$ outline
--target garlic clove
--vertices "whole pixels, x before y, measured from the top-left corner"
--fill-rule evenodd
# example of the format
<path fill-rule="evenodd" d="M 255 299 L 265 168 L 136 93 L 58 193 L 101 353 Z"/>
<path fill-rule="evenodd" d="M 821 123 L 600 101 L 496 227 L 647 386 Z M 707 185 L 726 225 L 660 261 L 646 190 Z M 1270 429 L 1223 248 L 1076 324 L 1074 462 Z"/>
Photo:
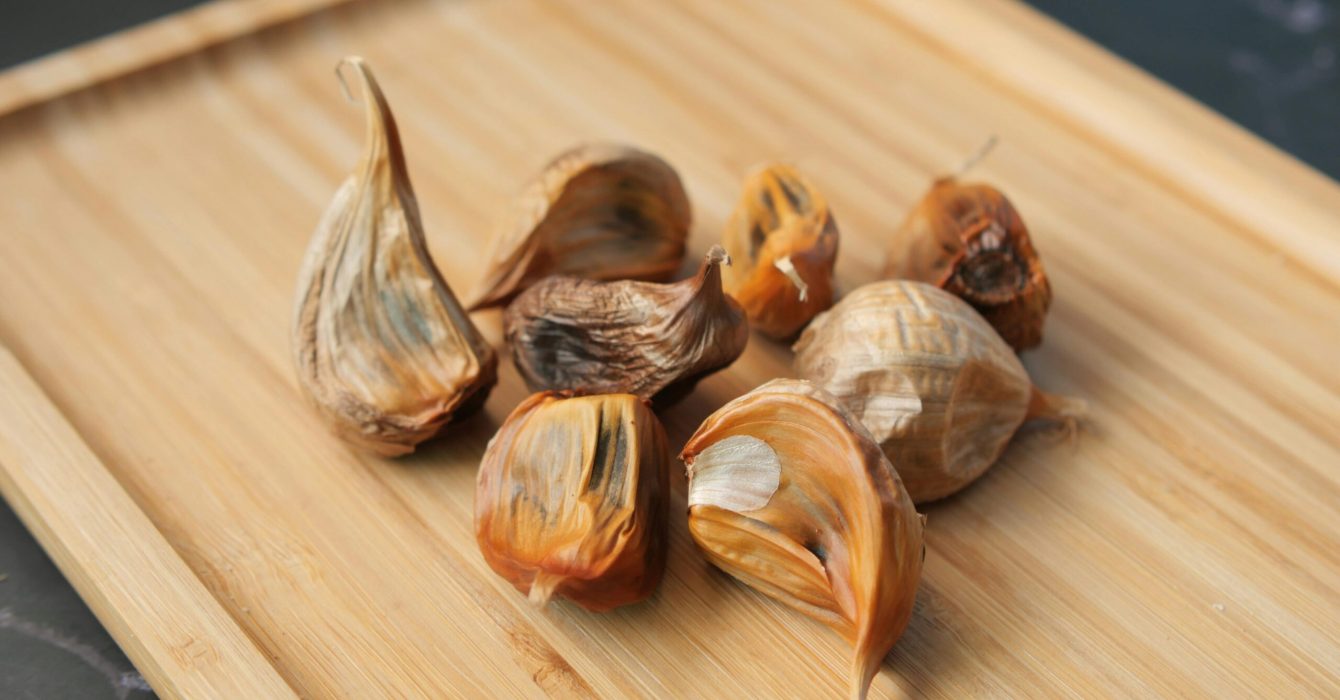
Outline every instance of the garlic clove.
<path fill-rule="evenodd" d="M 859 287 L 813 321 L 794 344 L 796 373 L 833 395 L 864 424 L 895 465 L 913 500 L 919 504 L 948 496 L 975 480 L 1000 457 L 1007 443 L 1026 419 L 1067 420 L 1083 410 L 1078 402 L 1047 396 L 1034 387 L 1018 357 L 984 318 L 959 297 L 928 284 L 908 281 L 883 281 Z"/>
<path fill-rule="evenodd" d="M 532 390 L 552 389 L 575 390 L 592 393 L 630 393 L 648 399 L 669 400 L 691 388 L 697 380 L 732 363 L 743 352 L 748 340 L 748 325 L 742 308 L 721 289 L 721 266 L 731 262 L 720 246 L 712 247 L 696 277 L 669 284 L 628 281 L 605 282 L 567 277 L 551 277 L 531 287 L 506 308 L 503 325 L 518 371 Z"/>
<path fill-rule="evenodd" d="M 710 416 L 689 440 L 681 455 L 687 466 L 690 534 L 715 565 L 753 588 L 835 628 L 854 644 L 850 694 L 862 699 L 885 656 L 910 621 L 923 559 L 923 524 L 892 466 L 860 423 L 831 396 L 804 381 L 782 379 L 768 383 L 731 402 Z"/>
<path fill-rule="evenodd" d="M 519 293 L 550 274 L 604 280 L 630 279 L 661 282 L 672 278 L 682 263 L 690 221 L 690 208 L 686 192 L 675 170 L 658 156 L 626 145 L 597 143 L 575 147 L 555 158 L 525 190 L 514 204 L 515 219 L 511 227 L 493 241 L 486 272 L 475 293 L 470 310 L 505 305 Z"/>
<path fill-rule="evenodd" d="M 292 331 L 292 342 L 300 387 L 342 438 L 389 456 L 412 452 L 416 444 L 435 434 L 450 420 L 482 404 L 496 380 L 496 356 L 469 319 L 430 258 L 393 115 L 371 71 L 362 58 L 349 57 L 340 64 L 351 69 L 361 90 L 367 118 L 366 143 L 359 165 L 338 190 L 312 237 L 299 278 Z"/>
<path fill-rule="evenodd" d="M 818 313 L 831 306 L 834 296 L 834 269 L 838 245 L 838 230 L 825 198 L 790 165 L 772 164 L 753 173 L 746 180 L 742 197 L 727 223 L 723 236 L 723 245 L 736 264 L 727 270 L 724 278 L 726 289 L 745 308 L 752 326 L 770 337 L 785 338 L 793 336 Z"/>
<path fill-rule="evenodd" d="M 557 594 L 593 611 L 604 611 L 647 598 L 659 584 L 665 563 L 669 456 L 665 435 L 659 421 L 642 400 L 630 395 L 574 396 L 566 393 L 544 392 L 531 396 L 514 410 L 488 445 L 479 471 L 475 501 L 475 527 L 478 544 L 492 569 L 541 607 Z"/>
<path fill-rule="evenodd" d="M 961 184 L 953 177 L 940 178 L 890 239 L 885 274 L 886 278 L 907 279 L 934 284 L 966 300 L 986 318 L 1008 344 L 1019 352 L 1040 344 L 1043 326 L 1051 300 L 1050 284 L 1027 229 L 1015 208 L 999 190 L 985 184 Z"/>

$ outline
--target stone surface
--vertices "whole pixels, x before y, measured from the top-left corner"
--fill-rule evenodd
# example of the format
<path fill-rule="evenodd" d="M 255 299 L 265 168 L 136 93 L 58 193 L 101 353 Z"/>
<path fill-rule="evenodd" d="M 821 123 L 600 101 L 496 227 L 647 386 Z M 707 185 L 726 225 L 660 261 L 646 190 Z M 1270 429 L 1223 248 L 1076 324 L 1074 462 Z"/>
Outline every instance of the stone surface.
<path fill-rule="evenodd" d="M 22 525 L 7 505 L 0 507 L 0 698 L 63 698 L 141 700 L 154 696 L 145 682 Z"/>
<path fill-rule="evenodd" d="M 1028 3 L 1225 115 L 1331 177 L 1340 179 L 1340 51 L 1340 0 L 1033 0 Z"/>

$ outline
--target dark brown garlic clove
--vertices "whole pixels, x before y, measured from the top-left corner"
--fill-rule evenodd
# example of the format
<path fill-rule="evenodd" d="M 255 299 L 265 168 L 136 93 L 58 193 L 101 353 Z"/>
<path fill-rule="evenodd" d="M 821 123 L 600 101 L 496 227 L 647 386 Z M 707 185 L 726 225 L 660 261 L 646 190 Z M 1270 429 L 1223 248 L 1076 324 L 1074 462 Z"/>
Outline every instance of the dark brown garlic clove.
<path fill-rule="evenodd" d="M 1011 347 L 1020 352 L 1039 345 L 1052 293 L 1045 271 L 1019 213 L 999 190 L 984 184 L 961 184 L 952 176 L 938 179 L 890 240 L 885 272 L 887 278 L 914 280 L 936 285 L 966 300 L 990 323 Z"/>
<path fill-rule="evenodd" d="M 832 305 L 834 294 L 833 277 L 838 245 L 838 231 L 826 199 L 791 166 L 774 164 L 753 173 L 746 181 L 743 194 L 725 229 L 722 242 L 735 263 L 724 272 L 725 288 L 746 310 L 752 327 L 773 338 L 790 338 L 817 314 Z"/>
<path fill-rule="evenodd" d="M 664 160 L 650 153 L 623 145 L 600 143 L 580 146 L 564 153 L 551 162 L 523 192 L 515 203 L 515 222 L 493 242 L 486 271 L 470 306 L 471 310 L 504 305 L 528 287 L 549 275 L 566 275 L 591 279 L 665 281 L 672 278 L 682 263 L 690 221 L 689 201 L 677 173 Z"/>
<path fill-rule="evenodd" d="M 665 564 L 669 457 L 667 441 L 659 421 L 642 400 L 628 394 L 573 397 L 565 393 L 545 392 L 533 395 L 514 410 L 488 445 L 479 471 L 475 501 L 475 527 L 478 544 L 490 567 L 543 607 L 554 594 L 564 597 L 597 612 L 646 599 L 659 584 Z"/>
<path fill-rule="evenodd" d="M 454 417 L 482 404 L 496 380 L 496 354 L 480 335 L 435 266 L 427 250 L 418 208 L 408 177 L 397 129 L 388 105 L 368 66 L 355 56 L 341 63 L 352 68 L 363 95 L 367 118 L 366 146 L 358 167 L 337 192 L 312 237 L 299 279 L 291 339 L 301 387 L 342 438 L 388 456 L 408 453 Z"/>
<path fill-rule="evenodd" d="M 721 246 L 713 246 L 696 277 L 669 284 L 628 281 L 604 282 L 568 277 L 551 277 L 529 288 L 508 307 L 504 317 L 505 332 L 518 370 L 531 390 L 562 389 L 596 393 L 630 393 L 647 399 L 687 390 L 702 377 L 730 364 L 744 351 L 748 338 L 748 324 L 741 306 L 722 291 L 720 265 L 731 263 Z"/>

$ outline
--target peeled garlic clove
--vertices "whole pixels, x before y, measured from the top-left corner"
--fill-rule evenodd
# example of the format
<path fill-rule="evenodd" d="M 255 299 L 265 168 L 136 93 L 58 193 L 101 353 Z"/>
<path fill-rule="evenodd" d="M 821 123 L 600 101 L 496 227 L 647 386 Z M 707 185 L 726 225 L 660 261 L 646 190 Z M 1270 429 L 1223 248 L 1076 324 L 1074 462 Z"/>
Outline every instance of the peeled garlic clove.
<path fill-rule="evenodd" d="M 1011 203 L 996 188 L 982 184 L 959 184 L 954 177 L 940 178 L 890 239 L 885 277 L 914 280 L 934 284 L 964 299 L 978 310 L 1016 352 L 1033 347 L 1041 342 L 1043 325 L 1051 300 L 1051 290 L 1044 268 L 1033 246 L 1027 228 Z"/>
<path fill-rule="evenodd" d="M 914 502 L 919 504 L 948 496 L 973 481 L 995 462 L 1025 419 L 1072 419 L 1081 409 L 1080 403 L 1045 394 L 1034 387 L 1018 357 L 987 322 L 963 300 L 932 285 L 907 281 L 882 281 L 858 288 L 812 322 L 794 345 L 796 373 L 832 394 L 865 425 L 896 467 Z"/>
<path fill-rule="evenodd" d="M 712 247 L 696 277 L 669 284 L 628 281 L 604 282 L 568 277 L 551 277 L 533 286 L 511 303 L 504 316 L 504 328 L 518 371 L 532 390 L 563 389 L 595 393 L 631 393 L 640 397 L 665 399 L 689 389 L 698 379 L 730 364 L 742 353 L 748 341 L 748 323 L 740 306 L 722 290 L 720 268 L 731 261 L 719 245 Z"/>
<path fill-rule="evenodd" d="M 563 275 L 602 280 L 630 279 L 661 282 L 672 278 L 682 263 L 690 221 L 688 197 L 675 170 L 663 160 L 650 153 L 619 144 L 597 143 L 573 148 L 552 161 L 516 200 L 514 226 L 494 240 L 487 269 L 470 306 L 471 310 L 504 305 L 529 286 L 550 275 Z"/>
<path fill-rule="evenodd" d="M 367 118 L 366 145 L 357 169 L 340 187 L 312 237 L 299 278 L 291 338 L 301 387 L 342 438 L 385 455 L 409 454 L 419 442 L 433 436 L 452 418 L 482 404 L 496 380 L 496 355 L 468 318 L 428 254 L 416 200 L 410 184 L 396 126 L 387 103 L 369 68 L 361 58 L 351 57 L 340 65 L 351 67 L 363 96 Z"/>
<path fill-rule="evenodd" d="M 475 501 L 475 531 L 482 553 L 493 570 L 542 607 L 555 593 L 596 612 L 646 599 L 657 588 L 665 565 L 669 453 L 662 426 L 644 402 L 631 395 L 574 396 L 555 391 L 532 395 L 513 411 L 488 445 L 479 471 Z"/>
<path fill-rule="evenodd" d="M 751 326 L 774 338 L 790 338 L 817 314 L 832 305 L 834 293 L 833 277 L 838 245 L 838 231 L 825 198 L 792 167 L 774 163 L 754 173 L 746 180 L 743 194 L 725 229 L 722 242 L 735 264 L 725 271 L 725 288 L 746 310 Z"/>
<path fill-rule="evenodd" d="M 835 628 L 854 644 L 851 681 L 853 697 L 863 698 L 882 661 L 910 621 L 923 559 L 923 524 L 894 469 L 864 428 L 831 396 L 802 380 L 774 380 L 735 400 L 711 415 L 688 441 L 681 456 L 688 468 L 689 532 L 715 565 L 755 589 Z"/>

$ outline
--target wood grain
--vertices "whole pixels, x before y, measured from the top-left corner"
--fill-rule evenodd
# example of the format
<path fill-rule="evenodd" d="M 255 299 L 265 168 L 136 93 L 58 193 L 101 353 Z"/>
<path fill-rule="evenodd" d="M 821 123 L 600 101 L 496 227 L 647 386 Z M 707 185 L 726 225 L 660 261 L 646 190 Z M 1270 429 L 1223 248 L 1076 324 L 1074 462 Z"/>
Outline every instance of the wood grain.
<path fill-rule="evenodd" d="M 259 651 L 188 568 L 6 348 L 0 347 L 0 491 L 102 622 L 109 629 L 162 698 L 273 698 L 296 697 Z"/>
<path fill-rule="evenodd" d="M 297 394 L 287 344 L 292 288 L 311 227 L 358 154 L 361 112 L 342 98 L 331 69 L 343 53 L 366 55 L 396 111 L 433 253 L 458 293 L 476 283 L 484 244 L 516 189 L 551 155 L 582 139 L 624 139 L 664 155 L 683 175 L 696 211 L 685 275 L 720 232 L 746 172 L 764 160 L 789 160 L 827 195 L 841 230 L 840 292 L 876 279 L 887 234 L 937 176 L 995 132 L 1003 144 L 973 174 L 1002 188 L 1021 211 L 1052 276 L 1056 298 L 1042 347 L 1024 359 L 1041 388 L 1087 399 L 1093 417 L 1074 442 L 1031 430 L 971 489 L 929 509 L 927 561 L 913 622 L 875 682 L 873 696 L 1336 696 L 1340 691 L 1340 368 L 1340 188 L 1018 4 L 1006 0 L 710 2 L 405 0 L 346 5 L 0 118 L 0 340 L 9 345 L 156 527 L 301 696 L 840 697 L 848 651 L 837 636 L 710 569 L 674 517 L 667 579 L 651 602 L 599 617 L 561 603 L 542 615 L 486 567 L 472 540 L 473 475 L 487 439 L 526 392 L 509 363 L 485 410 L 412 458 L 389 461 L 354 452 L 330 436 Z M 790 351 L 757 335 L 741 360 L 661 416 L 679 446 L 710 411 L 766 379 L 790 374 Z M 488 339 L 500 343 L 498 314 L 475 315 Z M 683 475 L 674 474 L 674 503 L 683 504 Z"/>
<path fill-rule="evenodd" d="M 37 58 L 0 73 L 0 116 L 186 54 L 205 47 L 299 17 L 346 0 L 213 0 L 208 3 L 175 13 L 69 49 Z"/>

